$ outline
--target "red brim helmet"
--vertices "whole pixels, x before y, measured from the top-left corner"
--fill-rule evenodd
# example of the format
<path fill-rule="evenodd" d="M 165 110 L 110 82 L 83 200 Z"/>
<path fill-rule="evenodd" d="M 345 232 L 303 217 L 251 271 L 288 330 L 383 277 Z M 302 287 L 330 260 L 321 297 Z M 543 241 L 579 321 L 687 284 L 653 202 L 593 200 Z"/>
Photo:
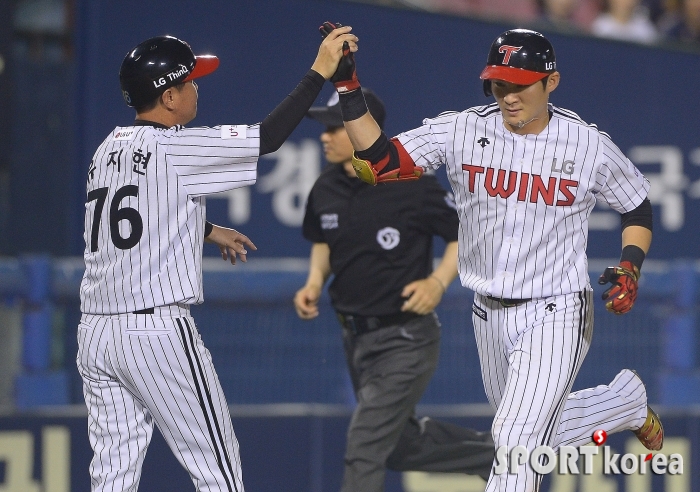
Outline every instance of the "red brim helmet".
<path fill-rule="evenodd" d="M 205 76 L 215 71 L 219 65 L 219 59 L 213 55 L 200 55 L 195 57 L 195 66 L 190 75 L 185 78 L 184 81 L 188 81 Z"/>
<path fill-rule="evenodd" d="M 159 36 L 147 40 L 141 43 L 129 52 L 123 60 L 119 73 L 121 90 L 126 104 L 137 109 L 150 103 L 171 87 L 209 74 L 216 70 L 219 65 L 218 57 L 211 55 L 205 55 L 195 56 L 190 47 L 186 42 L 171 36 Z"/>
<path fill-rule="evenodd" d="M 556 60 L 553 46 L 541 33 L 527 29 L 516 29 L 503 32 L 492 44 L 487 59 L 487 63 L 480 76 L 484 83 L 484 91 L 487 96 L 491 95 L 490 80 L 494 79 L 520 85 L 530 85 L 556 71 Z"/>

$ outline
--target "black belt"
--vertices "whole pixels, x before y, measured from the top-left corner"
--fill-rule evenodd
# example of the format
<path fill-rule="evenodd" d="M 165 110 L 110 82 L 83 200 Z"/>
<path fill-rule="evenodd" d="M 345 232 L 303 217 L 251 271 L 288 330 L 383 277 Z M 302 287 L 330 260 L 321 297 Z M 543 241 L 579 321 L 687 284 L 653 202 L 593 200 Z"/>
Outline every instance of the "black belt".
<path fill-rule="evenodd" d="M 338 319 L 343 326 L 350 330 L 356 335 L 374 331 L 387 326 L 403 324 L 413 319 L 422 316 L 412 312 L 402 312 L 394 314 L 374 317 L 369 317 L 352 315 L 337 313 Z"/>
<path fill-rule="evenodd" d="M 523 299 L 501 298 L 490 296 L 485 296 L 489 299 L 499 302 L 502 306 L 507 308 L 516 306 L 527 302 L 531 300 L 531 298 Z"/>
<path fill-rule="evenodd" d="M 131 314 L 154 314 L 154 308 L 147 308 L 141 310 L 135 311 Z"/>

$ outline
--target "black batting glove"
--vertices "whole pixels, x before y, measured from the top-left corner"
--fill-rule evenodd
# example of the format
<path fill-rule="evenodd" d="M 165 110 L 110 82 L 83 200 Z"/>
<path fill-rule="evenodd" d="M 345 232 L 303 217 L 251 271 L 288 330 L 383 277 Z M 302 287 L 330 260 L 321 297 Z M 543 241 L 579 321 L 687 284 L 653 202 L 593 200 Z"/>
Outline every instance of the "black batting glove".
<path fill-rule="evenodd" d="M 343 45 L 343 55 L 334 74 L 330 79 L 336 88 L 338 93 L 348 93 L 360 88 L 360 84 L 356 74 L 356 67 L 353 53 L 350 50 L 348 43 L 346 41 Z M 342 24 L 325 21 L 318 29 L 324 39 L 334 28 L 342 27 Z"/>

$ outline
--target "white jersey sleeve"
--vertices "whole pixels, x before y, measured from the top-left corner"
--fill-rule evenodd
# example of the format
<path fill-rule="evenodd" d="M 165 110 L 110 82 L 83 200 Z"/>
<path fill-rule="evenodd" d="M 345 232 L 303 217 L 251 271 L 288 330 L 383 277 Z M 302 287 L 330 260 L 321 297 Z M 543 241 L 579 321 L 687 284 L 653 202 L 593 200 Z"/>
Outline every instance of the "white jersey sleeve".
<path fill-rule="evenodd" d="M 92 314 L 116 314 L 176 303 L 195 304 L 202 302 L 202 253 L 206 212 L 204 196 L 255 183 L 259 148 L 259 125 L 224 125 L 212 128 L 159 128 L 152 126 L 117 127 L 97 148 L 88 171 L 85 224 L 85 271 L 80 290 L 82 312 Z"/>
<path fill-rule="evenodd" d="M 435 170 L 446 163 L 446 145 L 449 135 L 454 132 L 458 113 L 452 112 L 446 112 L 433 119 L 424 119 L 422 126 L 417 128 L 400 134 L 396 137 L 402 145 L 411 156 L 415 164 L 424 168 Z"/>
<path fill-rule="evenodd" d="M 255 184 L 259 146 L 259 125 L 250 126 L 242 125 L 223 125 L 211 128 L 205 127 L 182 129 L 169 137 L 166 152 L 166 158 L 180 177 L 181 182 L 191 196 L 198 196 L 227 191 L 233 188 Z"/>
<path fill-rule="evenodd" d="M 599 190 L 597 197 L 606 203 L 613 209 L 621 213 L 628 212 L 639 206 L 647 196 L 650 188 L 650 183 L 616 145 L 612 141 L 608 135 L 601 132 L 600 161 L 597 178 L 597 186 Z"/>

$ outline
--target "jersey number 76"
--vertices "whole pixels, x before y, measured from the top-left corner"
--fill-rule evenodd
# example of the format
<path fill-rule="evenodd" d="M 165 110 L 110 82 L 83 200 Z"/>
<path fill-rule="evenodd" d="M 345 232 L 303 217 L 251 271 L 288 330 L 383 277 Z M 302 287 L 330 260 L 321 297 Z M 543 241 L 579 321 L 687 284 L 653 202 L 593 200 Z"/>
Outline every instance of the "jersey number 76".
<path fill-rule="evenodd" d="M 136 209 L 129 207 L 119 208 L 120 203 L 125 197 L 129 196 L 138 197 L 138 186 L 134 185 L 127 185 L 118 189 L 114 195 L 111 202 L 109 212 L 109 223 L 111 239 L 115 247 L 122 250 L 131 248 L 139 242 L 143 232 L 143 221 L 140 214 Z M 97 251 L 101 215 L 108 195 L 108 187 L 91 190 L 87 196 L 87 203 L 96 200 L 95 209 L 92 224 L 90 247 L 91 252 Z M 130 227 L 130 234 L 126 237 L 122 237 L 120 231 L 119 222 L 123 220 L 129 221 Z"/>

